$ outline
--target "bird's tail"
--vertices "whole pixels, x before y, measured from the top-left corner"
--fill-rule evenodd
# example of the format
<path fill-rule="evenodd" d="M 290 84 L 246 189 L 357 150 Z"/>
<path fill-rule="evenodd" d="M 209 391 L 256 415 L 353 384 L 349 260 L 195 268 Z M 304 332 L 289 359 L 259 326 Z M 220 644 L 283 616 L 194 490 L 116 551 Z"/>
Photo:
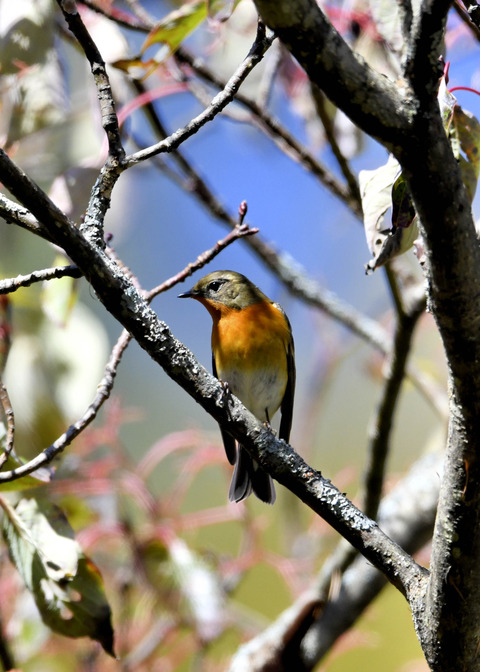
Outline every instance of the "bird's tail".
<path fill-rule="evenodd" d="M 236 463 L 229 491 L 229 500 L 233 502 L 240 502 L 249 496 L 252 492 L 262 501 L 268 504 L 274 504 L 276 497 L 275 488 L 271 477 L 252 459 L 247 451 L 240 444 L 238 447 Z"/>

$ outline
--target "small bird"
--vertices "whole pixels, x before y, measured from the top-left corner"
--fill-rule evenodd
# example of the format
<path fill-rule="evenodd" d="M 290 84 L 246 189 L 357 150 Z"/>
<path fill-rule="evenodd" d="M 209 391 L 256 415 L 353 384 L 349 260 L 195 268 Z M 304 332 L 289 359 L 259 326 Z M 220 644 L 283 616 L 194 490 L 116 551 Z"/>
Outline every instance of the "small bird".
<path fill-rule="evenodd" d="M 194 298 L 207 308 L 213 320 L 212 336 L 211 340 L 213 373 L 217 378 L 228 385 L 228 389 L 260 420 L 269 424 L 277 410 L 281 408 L 280 438 L 288 442 L 291 429 L 296 375 L 295 370 L 294 345 L 291 327 L 287 317 L 281 307 L 270 299 L 245 276 L 233 271 L 215 271 L 201 278 L 192 289 L 179 295 L 179 298 Z M 263 502 L 273 504 L 276 497 L 272 479 L 258 464 L 240 444 L 237 449 L 235 439 L 220 427 L 227 458 L 235 467 L 229 492 L 229 501 L 240 502 L 253 492 Z"/>

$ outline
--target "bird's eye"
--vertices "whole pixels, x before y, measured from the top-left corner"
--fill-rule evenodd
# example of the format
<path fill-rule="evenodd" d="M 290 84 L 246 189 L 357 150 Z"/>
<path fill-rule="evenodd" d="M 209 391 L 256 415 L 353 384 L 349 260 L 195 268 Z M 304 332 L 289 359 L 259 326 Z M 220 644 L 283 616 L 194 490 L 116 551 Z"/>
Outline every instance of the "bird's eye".
<path fill-rule="evenodd" d="M 217 281 L 211 281 L 213 282 L 209 283 L 208 288 L 210 291 L 216 292 L 224 283 L 224 282 L 219 280 Z"/>

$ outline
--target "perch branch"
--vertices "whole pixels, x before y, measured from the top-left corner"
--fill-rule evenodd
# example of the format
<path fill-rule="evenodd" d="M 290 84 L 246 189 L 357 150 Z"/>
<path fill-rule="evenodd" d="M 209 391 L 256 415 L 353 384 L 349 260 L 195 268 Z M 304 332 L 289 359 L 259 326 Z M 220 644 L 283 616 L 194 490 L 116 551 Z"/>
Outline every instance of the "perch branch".
<path fill-rule="evenodd" d="M 26 175 L 17 169 L 6 154 L 0 149 L 0 178 L 13 195 L 20 199 L 44 225 L 57 244 L 61 246 L 80 269 L 106 308 L 124 327 L 157 364 L 235 438 L 242 443 L 260 465 L 324 519 L 388 577 L 391 582 L 411 601 L 425 583 L 428 574 L 408 554 L 385 535 L 376 524 L 361 512 L 336 488 L 313 469 L 286 443 L 278 439 L 232 395 L 226 403 L 223 385 L 205 370 L 186 347 L 174 338 L 167 325 L 160 321 L 133 284 L 105 254 L 84 237 L 72 223 L 64 216 Z"/>
<path fill-rule="evenodd" d="M 66 432 L 42 452 L 24 464 L 12 470 L 0 472 L 0 482 L 6 482 L 20 478 L 47 464 L 66 448 L 96 417 L 101 407 L 110 396 L 121 359 L 132 338 L 128 331 L 124 330 L 113 349 L 102 379 L 97 387 L 97 392 L 94 399 L 80 419 L 69 427 Z M 151 290 L 143 293 L 148 304 L 161 293 L 166 291 L 181 282 L 208 263 L 224 249 L 237 240 L 257 233 L 257 229 L 252 229 L 243 221 L 247 210 L 246 202 L 242 201 L 239 208 L 239 220 L 236 228 L 211 248 L 198 256 L 195 262 L 191 263 L 182 271 Z M 14 423 L 13 414 L 6 390 L 0 380 L 0 401 L 4 408 L 4 412 L 7 418 L 8 434 L 5 455 L 9 455 L 13 446 Z M 0 468 L 5 461 L 0 458 Z M 136 280 L 129 275 L 131 281 Z M 57 269 L 46 269 L 50 271 Z"/>

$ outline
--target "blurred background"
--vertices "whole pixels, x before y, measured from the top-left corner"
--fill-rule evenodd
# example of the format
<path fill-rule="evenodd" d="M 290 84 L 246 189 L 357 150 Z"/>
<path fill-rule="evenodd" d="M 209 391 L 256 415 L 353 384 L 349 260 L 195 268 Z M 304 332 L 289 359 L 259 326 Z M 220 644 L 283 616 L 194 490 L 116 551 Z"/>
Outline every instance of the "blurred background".
<path fill-rule="evenodd" d="M 221 574 L 230 593 L 226 628 L 197 615 L 211 648 L 200 664 L 186 620 L 175 637 L 166 638 L 149 654 L 124 664 L 125 669 L 221 669 L 241 641 L 261 630 L 309 586 L 326 553 L 334 547 L 337 537 L 279 485 L 277 504 L 271 509 L 252 499 L 243 505 L 226 504 L 230 471 L 225 461 L 217 425 L 133 343 L 122 358 L 112 396 L 88 433 L 73 444 L 57 462 L 58 478 L 52 490 L 104 575 L 118 633 L 127 622 L 141 623 L 138 639 L 147 635 L 145 612 L 153 613 L 153 605 L 131 601 L 136 614 L 122 614 L 121 583 L 127 596 L 133 589 L 120 551 L 109 574 L 113 551 L 126 543 L 109 531 L 103 544 L 101 530 L 120 522 L 129 529 L 141 528 L 145 537 L 136 541 L 146 563 L 167 553 L 178 587 L 181 562 L 172 551 L 171 534 L 193 554 L 191 568 L 213 567 Z M 261 230 L 258 235 L 303 268 L 306 275 L 365 315 L 380 322 L 391 334 L 394 318 L 391 294 L 382 268 L 367 277 L 364 267 L 371 257 L 361 221 L 301 165 L 279 149 L 239 105 L 234 105 L 182 145 L 180 150 L 234 218 L 243 199 L 248 203 L 247 222 Z M 286 310 L 294 332 L 297 363 L 297 391 L 291 443 L 306 460 L 355 500 L 366 457 L 370 424 L 381 391 L 383 357 L 337 322 L 291 295 L 243 239 L 230 246 L 203 271 L 153 300 L 158 315 L 209 371 L 211 318 L 201 305 L 176 298 L 206 272 L 228 268 L 243 273 Z M 78 222 L 87 205 L 89 193 L 106 153 L 92 78 L 53 1 L 1 1 L 2 65 L 0 135 L 12 158 Z M 65 280 L 21 289 L 11 296 L 12 339 L 4 377 L 16 415 L 17 453 L 28 459 L 47 446 L 84 412 L 94 396 L 110 351 L 122 331 L 83 281 Z M 105 224 L 113 249 L 147 290 L 180 271 L 227 233 L 229 229 L 168 173 L 179 172 L 172 157 L 166 157 L 167 168 L 151 160 L 124 173 L 115 188 Z M 404 599 L 395 591 L 387 588 L 352 632 L 343 638 L 320 668 L 333 672 L 373 670 L 426 670 Z M 243 85 L 241 92 L 255 100 L 269 81 L 268 110 L 341 181 L 341 174 L 316 116 L 307 82 L 298 67 L 275 45 Z M 200 57 L 225 81 L 247 54 L 256 33 L 254 4 L 241 0 L 229 21 L 206 20 L 181 45 Z M 407 381 L 399 404 L 388 467 L 388 484 L 393 484 L 416 458 L 441 442 L 445 426 L 429 402 Z M 205 107 L 181 81 L 178 64 L 168 59 L 142 82 L 147 90 L 160 90 L 153 104 L 168 133 L 182 127 Z M 0 220 L 0 274 L 11 277 L 60 263 L 57 250 L 31 234 Z M 388 47 L 368 29 L 374 25 L 368 3 L 333 2 L 326 6 L 337 26 L 376 67 L 389 71 Z M 24 632 L 14 645 L 23 670 L 85 669 L 90 643 L 53 639 L 64 660 L 45 654 L 46 635 L 28 639 Z M 147 33 L 123 27 L 81 5 L 83 19 L 108 64 L 138 55 Z M 455 12 L 451 15 L 446 54 L 450 64 L 450 86 L 478 88 L 477 43 Z M 142 110 L 125 108 L 136 96 L 124 71 L 109 67 L 128 152 L 157 141 Z M 342 115 L 335 115 L 337 137 L 354 174 L 385 164 L 385 149 L 358 133 Z M 424 315 L 415 341 L 414 364 L 446 389 L 442 350 L 431 315 Z M 174 9 L 173 3 L 143 0 L 142 6 L 156 21 Z M 480 99 L 471 91 L 457 91 L 458 103 L 478 116 Z M 142 473 L 147 484 L 140 490 L 111 474 Z M 145 516 L 141 491 L 155 501 L 155 516 Z M 95 669 L 116 669 L 104 655 L 98 654 Z M 418 276 L 418 262 L 411 250 L 405 263 Z M 201 93 L 208 101 L 217 91 L 201 81 Z M 120 637 L 120 652 L 132 656 L 133 647 Z M 10 623 L 26 623 L 18 605 Z M 113 478 L 114 485 L 101 485 L 101 478 Z M 113 5 L 131 13 L 129 3 Z"/>

